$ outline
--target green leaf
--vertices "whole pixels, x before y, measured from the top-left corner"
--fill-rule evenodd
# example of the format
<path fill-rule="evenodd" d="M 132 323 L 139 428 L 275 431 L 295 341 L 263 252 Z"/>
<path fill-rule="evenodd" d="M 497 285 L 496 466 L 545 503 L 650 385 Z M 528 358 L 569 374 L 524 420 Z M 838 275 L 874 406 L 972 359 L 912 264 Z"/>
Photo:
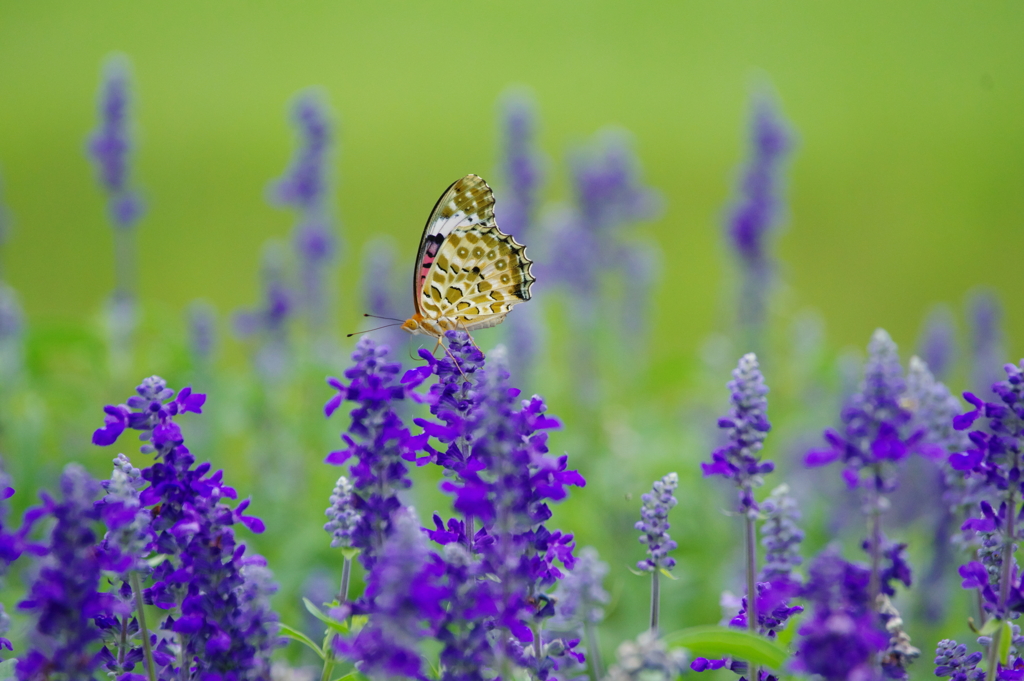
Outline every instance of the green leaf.
<path fill-rule="evenodd" d="M 659 572 L 664 576 L 676 582 L 677 578 L 664 568 L 659 568 Z"/>
<path fill-rule="evenodd" d="M 647 572 L 638 570 L 631 566 L 627 564 L 627 569 L 633 574 L 637 576 L 644 576 L 648 574 Z"/>
<path fill-rule="evenodd" d="M 368 681 L 367 677 L 362 674 L 357 670 L 353 670 L 347 674 L 336 679 L 333 681 Z"/>
<path fill-rule="evenodd" d="M 729 656 L 774 669 L 781 669 L 788 658 L 788 652 L 776 643 L 745 630 L 714 626 L 697 626 L 663 636 L 665 641 L 669 645 L 687 649 L 696 655 L 714 657 Z"/>
<path fill-rule="evenodd" d="M 998 653 L 1000 661 L 1004 666 L 1008 665 L 1008 657 L 1013 635 L 1011 626 L 1008 621 L 1004 621 L 998 639 Z"/>
<path fill-rule="evenodd" d="M 992 618 L 986 622 L 978 633 L 984 636 L 994 636 L 1003 623 L 999 618 Z"/>
<path fill-rule="evenodd" d="M 302 598 L 307 610 L 318 619 L 327 624 L 328 628 L 338 633 L 346 634 L 350 632 L 347 624 L 331 617 L 324 613 L 314 604 L 307 598 Z"/>
<path fill-rule="evenodd" d="M 326 658 L 323 650 L 311 639 L 302 632 L 287 625 L 279 623 L 280 633 L 287 637 L 300 642 L 304 644 L 316 652 L 321 659 Z"/>
<path fill-rule="evenodd" d="M 341 550 L 342 556 L 347 560 L 353 560 L 361 553 L 361 549 L 353 547 L 343 547 Z"/>
<path fill-rule="evenodd" d="M 15 672 L 14 668 L 18 658 L 10 658 L 10 659 L 0 662 L 0 681 L 5 681 L 15 678 Z"/>

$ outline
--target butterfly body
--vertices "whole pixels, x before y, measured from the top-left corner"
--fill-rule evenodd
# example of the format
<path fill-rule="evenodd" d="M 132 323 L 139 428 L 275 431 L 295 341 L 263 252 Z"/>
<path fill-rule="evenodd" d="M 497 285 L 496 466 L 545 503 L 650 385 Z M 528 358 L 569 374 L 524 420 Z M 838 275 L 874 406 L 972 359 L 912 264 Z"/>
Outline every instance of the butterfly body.
<path fill-rule="evenodd" d="M 414 302 L 416 311 L 401 327 L 409 333 L 427 335 L 440 339 L 447 331 L 459 329 L 469 331 L 496 326 L 507 316 L 513 306 L 531 298 L 530 288 L 535 280 L 530 271 L 533 262 L 525 256 L 525 247 L 499 229 L 494 219 L 494 199 L 492 191 L 483 179 L 475 175 L 468 175 L 453 184 L 442 194 L 428 220 L 422 236 L 414 274 Z"/>

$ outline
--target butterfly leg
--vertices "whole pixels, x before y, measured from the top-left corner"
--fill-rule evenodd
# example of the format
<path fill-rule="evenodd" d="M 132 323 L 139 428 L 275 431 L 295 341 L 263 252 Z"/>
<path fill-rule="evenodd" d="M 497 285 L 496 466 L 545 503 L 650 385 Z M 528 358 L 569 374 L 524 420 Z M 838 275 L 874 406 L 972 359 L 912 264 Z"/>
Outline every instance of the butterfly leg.
<path fill-rule="evenodd" d="M 474 348 L 479 351 L 483 354 L 482 350 L 476 342 L 466 326 L 464 321 L 460 320 L 458 323 L 462 325 L 462 330 L 465 332 Z"/>

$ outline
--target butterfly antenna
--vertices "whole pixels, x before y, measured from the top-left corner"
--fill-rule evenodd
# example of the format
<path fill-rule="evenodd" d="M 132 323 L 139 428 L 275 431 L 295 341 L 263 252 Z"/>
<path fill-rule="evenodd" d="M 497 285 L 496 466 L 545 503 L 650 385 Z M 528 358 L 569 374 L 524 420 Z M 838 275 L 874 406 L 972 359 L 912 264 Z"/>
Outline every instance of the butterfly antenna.
<path fill-rule="evenodd" d="M 392 327 L 398 325 L 397 323 L 395 324 L 391 324 L 385 325 L 371 329 L 350 333 L 346 335 L 346 339 L 347 338 L 357 335 L 363 334 L 382 329 Z"/>
<path fill-rule="evenodd" d="M 378 319 L 403 323 L 403 320 L 387 317 L 375 315 L 367 313 L 364 313 L 363 316 L 366 317 Z"/>

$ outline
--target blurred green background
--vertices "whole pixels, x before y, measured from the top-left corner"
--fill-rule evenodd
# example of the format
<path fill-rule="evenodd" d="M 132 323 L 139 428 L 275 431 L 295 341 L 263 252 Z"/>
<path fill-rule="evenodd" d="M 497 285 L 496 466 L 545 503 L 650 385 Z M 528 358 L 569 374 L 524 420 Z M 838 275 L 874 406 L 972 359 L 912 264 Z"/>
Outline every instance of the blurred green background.
<path fill-rule="evenodd" d="M 257 303 L 260 252 L 267 238 L 289 236 L 294 216 L 266 204 L 265 185 L 285 168 L 295 141 L 286 113 L 296 91 L 318 85 L 341 125 L 334 180 L 343 251 L 336 281 L 338 334 L 359 328 L 362 244 L 381 234 L 394 238 L 404 285 L 426 214 L 445 185 L 470 171 L 491 178 L 498 163 L 497 101 L 510 86 L 526 86 L 539 106 L 541 147 L 552 159 L 544 202 L 569 200 L 563 154 L 608 125 L 631 131 L 647 182 L 666 198 L 664 215 L 632 232 L 661 246 L 664 261 L 654 298 L 650 362 L 633 377 L 611 369 L 601 405 L 584 407 L 559 364 L 577 344 L 592 342 L 553 324 L 546 370 L 536 381 L 568 428 L 555 439 L 592 483 L 556 514 L 557 523 L 612 557 L 612 605 L 605 648 L 641 630 L 645 616 L 644 585 L 623 569 L 641 556 L 631 526 L 652 477 L 677 468 L 683 480 L 673 535 L 680 541 L 681 582 L 666 587 L 666 628 L 715 621 L 719 589 L 729 587 L 733 521 L 717 511 L 731 501 L 699 478 L 698 459 L 707 456 L 714 415 L 725 407 L 727 373 L 740 349 L 718 362 L 709 336 L 733 331 L 732 267 L 721 236 L 721 218 L 745 152 L 748 97 L 769 82 L 799 139 L 788 173 L 788 215 L 776 248 L 782 264 L 770 322 L 775 345 L 772 414 L 780 434 L 769 440 L 768 455 L 785 459 L 802 436 L 834 420 L 834 401 L 809 399 L 808 375 L 835 389 L 842 381 L 833 361 L 846 347 L 864 348 L 873 329 L 883 325 L 910 356 L 927 309 L 941 301 L 961 312 L 967 292 L 981 285 L 997 291 L 1006 305 L 1007 360 L 1024 352 L 1024 320 L 1015 301 L 1024 284 L 1024 62 L 1024 6 L 1016 2 L 762 2 L 345 2 L 338 1 L 16 2 L 0 2 L 0 174 L 15 230 L 1 252 L 4 277 L 19 293 L 28 319 L 28 355 L 34 383 L 6 405 L 8 428 L 0 442 L 24 504 L 67 460 L 79 459 L 101 475 L 112 454 L 87 445 L 104 401 L 122 401 L 141 376 L 158 372 L 179 383 L 197 378 L 185 359 L 183 309 L 195 298 L 209 299 L 222 314 L 224 374 L 210 381 L 212 427 L 195 434 L 244 493 L 268 494 L 253 507 L 268 518 L 269 534 L 257 542 L 284 584 L 279 606 L 290 619 L 311 565 L 335 569 L 319 524 L 336 470 L 318 465 L 345 420 L 321 423 L 317 411 L 328 395 L 319 367 L 307 367 L 283 390 L 262 392 L 247 375 L 246 346 L 229 339 L 227 313 Z M 149 208 L 139 228 L 143 326 L 133 374 L 104 374 L 96 321 L 113 284 L 113 234 L 83 144 L 94 123 L 101 62 L 112 52 L 125 52 L 133 63 L 138 141 L 135 175 Z M 795 319 L 823 319 L 827 341 L 810 359 L 789 342 Z M 421 516 L 445 504 L 421 471 Z M 265 472 L 291 473 L 291 487 L 277 495 L 258 480 Z M 831 526 L 812 507 L 812 547 L 825 543 Z M 938 630 L 911 626 L 927 656 Z M 264 417 L 278 425 L 271 438 L 246 426 Z M 800 483 L 814 487 L 839 475 L 826 470 Z M 485 349 L 501 338 L 499 329 L 479 333 Z M 945 630 L 963 631 L 959 615 Z"/>

